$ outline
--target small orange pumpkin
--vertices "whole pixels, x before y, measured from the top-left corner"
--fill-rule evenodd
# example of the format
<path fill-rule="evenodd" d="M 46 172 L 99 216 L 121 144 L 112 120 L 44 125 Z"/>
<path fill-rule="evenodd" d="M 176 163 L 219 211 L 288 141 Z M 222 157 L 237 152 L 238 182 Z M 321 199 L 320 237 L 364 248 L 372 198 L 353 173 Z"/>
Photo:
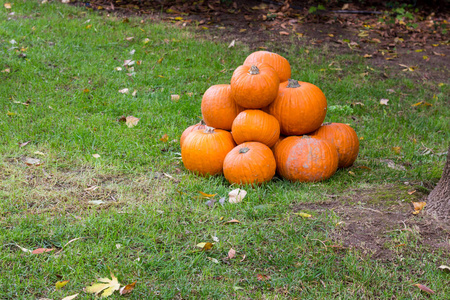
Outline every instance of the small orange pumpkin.
<path fill-rule="evenodd" d="M 279 78 L 274 68 L 267 64 L 263 63 L 256 63 L 250 66 L 246 65 L 239 66 L 234 72 L 231 79 L 231 92 L 233 98 L 237 104 L 245 108 L 261 108 L 266 106 L 273 102 L 277 96 L 279 87 Z"/>
<path fill-rule="evenodd" d="M 204 176 L 222 173 L 223 169 L 223 162 L 226 156 L 235 146 L 235 144 L 230 132 L 210 127 L 207 127 L 203 130 L 192 131 L 186 138 L 183 143 L 181 149 L 182 160 L 185 168 L 196 173 Z"/>
<path fill-rule="evenodd" d="M 349 167 L 353 164 L 356 159 L 358 155 L 359 149 L 359 140 L 357 135 L 354 129 L 347 124 L 339 123 L 325 123 L 310 135 L 315 136 L 324 139 L 332 143 L 336 146 L 338 153 L 339 159 L 339 163 L 338 168 L 344 168 Z"/>
<path fill-rule="evenodd" d="M 274 116 L 280 123 L 281 134 L 288 136 L 293 135 L 301 135 L 309 133 L 319 128 L 325 118 L 327 110 L 327 102 L 324 94 L 318 87 L 310 83 L 296 81 L 296 80 L 289 79 L 287 82 L 281 82 L 277 98 L 270 104 L 269 108 L 270 114 Z"/>
<path fill-rule="evenodd" d="M 280 79 L 280 82 L 283 82 L 287 80 L 291 77 L 291 67 L 287 59 L 276 53 L 271 52 L 267 51 L 257 51 L 250 54 L 244 61 L 244 65 L 251 65 L 255 63 L 266 63 L 273 67 L 276 71 Z"/>
<path fill-rule="evenodd" d="M 263 144 L 258 142 L 247 142 L 237 146 L 227 154 L 224 161 L 223 170 L 225 178 L 231 183 L 257 185 L 271 180 L 275 173 L 276 168 L 276 164 L 274 156 L 270 148 Z"/>
<path fill-rule="evenodd" d="M 277 165 L 277 172 L 283 177 L 291 181 L 312 182 L 324 180 L 330 178 L 336 172 L 338 165 L 338 154 L 335 146 L 326 140 L 315 137 L 305 136 L 301 137 L 295 136 L 291 136 L 282 140 L 277 146 L 274 154 Z"/>
<path fill-rule="evenodd" d="M 181 147 L 184 141 L 188 134 L 192 132 L 193 131 L 204 129 L 206 128 L 206 125 L 204 121 L 202 120 L 197 124 L 195 124 L 188 127 L 184 130 L 180 138 L 180 147 Z"/>
<path fill-rule="evenodd" d="M 220 84 L 218 85 L 214 85 L 207 89 L 202 98 L 201 108 L 203 119 L 208 126 L 218 129 L 231 130 L 232 123 L 235 118 L 244 108 L 240 107 L 236 103 L 231 96 L 231 86 L 228 84 Z"/>
<path fill-rule="evenodd" d="M 278 141 L 280 132 L 280 127 L 276 118 L 260 110 L 246 110 L 238 114 L 238 115 L 233 122 L 232 127 L 232 135 L 236 143 L 239 144 L 252 141 L 259 142 L 271 147 Z"/>

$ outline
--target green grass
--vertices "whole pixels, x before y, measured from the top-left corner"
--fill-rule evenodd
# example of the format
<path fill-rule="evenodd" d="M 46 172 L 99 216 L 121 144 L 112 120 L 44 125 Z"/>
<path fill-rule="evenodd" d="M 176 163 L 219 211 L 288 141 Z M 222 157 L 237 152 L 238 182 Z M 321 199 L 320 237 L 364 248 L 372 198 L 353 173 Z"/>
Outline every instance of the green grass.
<path fill-rule="evenodd" d="M 420 244 L 421 237 L 398 232 L 391 232 L 392 243 L 385 246 L 396 253 L 390 262 L 372 259 L 370 254 L 355 248 L 343 252 L 333 250 L 333 237 L 341 218 L 332 211 L 322 212 L 308 210 L 315 218 L 303 219 L 293 212 L 304 204 L 328 200 L 328 194 L 344 195 L 355 189 L 382 189 L 387 184 L 436 182 L 441 174 L 445 156 L 437 154 L 446 151 L 450 137 L 449 86 L 437 83 L 419 84 L 403 74 L 390 74 L 386 80 L 382 72 L 355 55 L 334 53 L 327 49 L 289 47 L 281 52 L 292 64 L 293 78 L 317 84 L 327 96 L 330 109 L 326 121 L 350 123 L 361 138 L 360 155 L 355 166 L 366 167 L 338 171 L 329 181 L 312 184 L 294 184 L 278 179 L 258 188 L 246 188 L 249 194 L 241 204 L 208 207 L 198 192 L 217 193 L 216 199 L 223 197 L 232 189 L 223 177 L 200 178 L 186 171 L 180 162 L 178 139 L 184 129 L 199 120 L 202 94 L 210 85 L 229 82 L 232 72 L 252 50 L 242 43 L 231 49 L 226 43 L 207 41 L 192 31 L 134 18 L 126 22 L 117 17 L 96 14 L 82 9 L 55 3 L 13 2 L 13 15 L 1 5 L 0 14 L 0 70 L 11 69 L 0 74 L 0 299 L 60 298 L 80 292 L 79 299 L 95 299 L 81 291 L 97 278 L 109 276 L 109 269 L 125 284 L 138 280 L 130 299 L 177 298 L 204 299 L 334 299 L 425 299 L 429 297 L 412 285 L 421 282 L 437 292 L 432 299 L 448 299 L 450 295 L 449 275 L 439 271 L 436 266 L 449 263 L 448 253 Z M 51 254 L 32 255 L 21 251 L 15 244 L 30 249 L 43 247 L 59 249 L 74 238 L 82 238 L 67 245 L 59 255 Z M 139 124 L 131 129 L 116 120 L 123 115 L 140 118 Z M 211 251 L 201 252 L 194 246 L 201 242 L 213 242 L 215 236 L 219 239 Z M 30 167 L 22 162 L 25 157 L 41 158 L 42 166 Z M 127 58 L 142 62 L 134 65 L 134 75 L 122 65 Z M 385 158 L 405 166 L 405 170 L 395 170 L 386 166 Z M 71 282 L 61 290 L 55 290 L 55 282 L 67 279 Z M 238 255 L 230 261 L 223 260 L 232 246 Z M 411 107 L 420 100 L 432 103 L 431 107 Z M 270 275 L 270 280 L 258 281 L 257 274 Z M 381 98 L 389 99 L 388 107 L 378 104 Z M 181 96 L 178 102 L 170 101 L 173 93 Z M 222 225 L 233 218 L 241 224 Z M 406 241 L 409 245 L 400 249 L 394 246 Z M 122 88 L 130 88 L 130 94 L 118 93 Z M 168 143 L 160 140 L 165 133 L 169 136 Z M 393 200 L 379 192 L 385 202 Z M 399 155 L 391 147 L 402 147 Z M 100 205 L 89 203 L 96 200 L 105 201 Z M 95 190 L 84 190 L 94 185 L 100 187 Z M 19 143 L 31 142 L 22 148 Z"/>

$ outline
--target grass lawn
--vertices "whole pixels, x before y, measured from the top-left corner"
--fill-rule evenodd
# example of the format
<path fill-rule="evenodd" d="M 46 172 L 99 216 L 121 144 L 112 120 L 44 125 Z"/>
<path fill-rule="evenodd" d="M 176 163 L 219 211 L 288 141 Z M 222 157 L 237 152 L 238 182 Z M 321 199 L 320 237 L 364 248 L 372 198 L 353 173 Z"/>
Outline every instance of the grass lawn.
<path fill-rule="evenodd" d="M 354 54 L 338 54 L 326 48 L 288 46 L 281 54 L 290 61 L 295 79 L 310 82 L 320 87 L 327 97 L 329 109 L 326 121 L 349 123 L 360 136 L 360 155 L 353 168 L 338 171 L 329 181 L 311 184 L 291 183 L 278 178 L 258 188 L 243 187 L 248 193 L 242 203 L 208 206 L 202 193 L 217 194 L 214 199 L 225 197 L 233 189 L 222 176 L 201 179 L 185 170 L 180 159 L 179 137 L 186 127 L 199 121 L 202 94 L 212 85 L 229 82 L 234 69 L 254 50 L 239 42 L 231 48 L 225 43 L 202 39 L 196 32 L 140 19 L 101 15 L 63 4 L 14 1 L 11 9 L 0 8 L 0 299 L 59 299 L 78 293 L 77 299 L 95 299 L 82 290 L 97 279 L 114 273 L 123 285 L 136 281 L 136 288 L 127 296 L 131 299 L 450 299 L 450 274 L 438 269 L 440 265 L 450 265 L 448 233 L 438 228 L 427 214 L 411 215 L 411 201 L 419 201 L 440 177 L 450 136 L 449 82 L 416 82 L 405 73 L 386 74 Z M 371 236 L 364 228 L 377 229 L 381 244 L 375 250 L 373 240 L 350 242 L 347 234 L 354 220 L 365 237 Z M 380 214 L 388 221 L 399 211 L 403 218 L 390 227 L 375 222 Z M 141 120 L 132 128 L 117 120 L 122 116 L 133 116 Z M 52 252 L 35 255 L 20 249 L 55 248 Z M 203 242 L 215 243 L 210 251 L 201 251 L 196 245 Z M 417 282 L 436 292 L 430 295 L 416 287 Z M 55 282 L 70 280 L 62 289 L 55 289 Z M 233 259 L 225 259 L 231 247 L 237 252 Z M 300 211 L 312 214 L 312 218 L 301 218 Z M 40 165 L 30 165 L 30 158 L 39 159 Z M 380 99 L 389 99 L 388 105 L 380 105 Z M 331 209 L 322 209 L 324 203 L 332 203 Z M 412 106 L 422 100 L 432 104 Z M 223 224 L 235 218 L 241 223 Z M 116 292 L 109 298 L 118 299 L 122 297 Z M 279 47 L 268 42 L 267 48 Z"/>

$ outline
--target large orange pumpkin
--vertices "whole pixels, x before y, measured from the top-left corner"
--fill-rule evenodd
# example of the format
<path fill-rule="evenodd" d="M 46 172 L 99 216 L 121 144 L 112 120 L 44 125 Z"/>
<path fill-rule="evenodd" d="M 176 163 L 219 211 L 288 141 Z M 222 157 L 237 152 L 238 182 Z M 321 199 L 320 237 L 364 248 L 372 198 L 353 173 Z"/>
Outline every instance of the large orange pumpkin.
<path fill-rule="evenodd" d="M 277 98 L 269 105 L 269 112 L 279 121 L 280 125 L 281 134 L 289 136 L 292 135 L 302 135 L 313 131 L 320 127 L 325 118 L 327 109 L 327 102 L 324 94 L 318 87 L 310 83 L 296 81 L 296 80 L 289 79 L 287 82 L 281 82 Z"/>
<path fill-rule="evenodd" d="M 291 181 L 310 182 L 320 181 L 330 178 L 336 171 L 338 167 L 338 154 L 335 146 L 326 140 L 315 137 L 305 136 L 301 137 L 291 136 L 282 140 L 275 149 L 274 153 L 277 165 L 277 172 L 283 177 Z"/>
<path fill-rule="evenodd" d="M 204 176 L 222 173 L 223 169 L 223 162 L 226 155 L 236 146 L 230 132 L 218 129 L 216 130 L 210 127 L 206 127 L 206 129 L 194 131 L 189 134 L 184 141 L 181 148 L 182 161 L 183 161 L 185 168 L 196 173 Z"/>
<path fill-rule="evenodd" d="M 181 147 L 184 141 L 188 134 L 192 132 L 193 131 L 204 129 L 206 128 L 206 125 L 204 121 L 202 119 L 199 123 L 192 125 L 186 128 L 183 132 L 180 138 L 180 147 Z"/>
<path fill-rule="evenodd" d="M 261 108 L 266 106 L 273 102 L 277 96 L 279 87 L 279 78 L 274 68 L 267 64 L 263 63 L 256 63 L 250 66 L 246 65 L 239 66 L 234 72 L 231 79 L 231 91 L 233 99 L 235 100 L 237 104 L 245 108 Z"/>
<path fill-rule="evenodd" d="M 275 117 L 260 110 L 246 110 L 238 114 L 238 115 L 233 122 L 232 127 L 232 135 L 236 143 L 239 144 L 252 141 L 259 142 L 271 147 L 276 143 L 279 138 L 280 128 L 278 121 Z"/>
<path fill-rule="evenodd" d="M 214 85 L 207 89 L 202 98 L 201 108 L 203 119 L 208 126 L 219 129 L 231 130 L 232 123 L 233 121 L 240 111 L 245 109 L 238 106 L 231 96 L 231 86 L 228 84 L 220 84 L 218 85 Z"/>
<path fill-rule="evenodd" d="M 237 146 L 227 154 L 224 161 L 223 170 L 225 178 L 231 183 L 257 185 L 271 180 L 275 173 L 276 168 L 276 164 L 274 156 L 270 148 L 263 144 L 258 142 L 247 142 Z"/>
<path fill-rule="evenodd" d="M 313 133 L 311 135 L 324 139 L 332 143 L 336 146 L 338 153 L 339 159 L 339 163 L 338 167 L 343 168 L 349 167 L 353 164 L 357 157 L 359 150 L 359 140 L 357 135 L 354 129 L 347 124 L 339 123 L 325 123 Z"/>
<path fill-rule="evenodd" d="M 267 51 L 256 51 L 249 55 L 244 61 L 244 65 L 251 65 L 255 63 L 266 63 L 273 67 L 276 71 L 280 79 L 280 82 L 283 82 L 291 78 L 291 67 L 287 59 L 278 54 Z"/>

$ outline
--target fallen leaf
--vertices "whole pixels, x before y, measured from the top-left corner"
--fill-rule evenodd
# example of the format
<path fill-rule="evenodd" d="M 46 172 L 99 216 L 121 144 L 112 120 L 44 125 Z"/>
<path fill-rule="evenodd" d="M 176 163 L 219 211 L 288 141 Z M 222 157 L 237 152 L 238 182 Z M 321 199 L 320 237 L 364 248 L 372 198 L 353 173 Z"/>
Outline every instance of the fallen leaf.
<path fill-rule="evenodd" d="M 270 279 L 271 277 L 269 275 L 257 274 L 257 280 L 260 281 L 265 281 Z"/>
<path fill-rule="evenodd" d="M 410 195 L 414 194 L 416 191 L 417 190 L 414 190 L 406 192 Z"/>
<path fill-rule="evenodd" d="M 39 248 L 34 250 L 30 253 L 35 254 L 40 254 L 53 251 L 56 249 L 52 248 L 49 248 L 51 249 L 45 248 Z"/>
<path fill-rule="evenodd" d="M 239 286 L 233 286 L 233 290 L 236 291 L 240 290 L 244 290 L 245 289 Z"/>
<path fill-rule="evenodd" d="M 224 222 L 223 225 L 232 224 L 236 223 L 240 223 L 241 222 L 236 219 L 232 219 L 232 220 Z"/>
<path fill-rule="evenodd" d="M 100 156 L 99 154 L 92 154 L 93 157 L 97 159 L 101 157 Z"/>
<path fill-rule="evenodd" d="M 373 56 L 369 54 L 366 54 L 362 57 L 367 58 L 372 58 Z"/>
<path fill-rule="evenodd" d="M 160 139 L 160 141 L 164 142 L 168 142 L 169 137 L 168 134 L 164 134 Z"/>
<path fill-rule="evenodd" d="M 125 88 L 120 90 L 117 92 L 124 94 L 128 94 L 129 93 L 129 89 L 127 88 Z"/>
<path fill-rule="evenodd" d="M 16 114 L 16 113 L 8 111 L 7 114 L 9 116 L 15 116 Z"/>
<path fill-rule="evenodd" d="M 3 70 L 2 69 L 1 73 L 10 73 L 10 69 L 8 68 Z"/>
<path fill-rule="evenodd" d="M 135 64 L 135 61 L 133 60 L 124 60 L 124 62 L 123 66 L 131 66 Z"/>
<path fill-rule="evenodd" d="M 45 156 L 46 154 L 40 151 L 35 151 L 34 154 L 38 155 Z"/>
<path fill-rule="evenodd" d="M 58 290 L 64 287 L 69 281 L 70 280 L 66 280 L 62 281 L 59 281 L 55 283 L 56 290 Z"/>
<path fill-rule="evenodd" d="M 22 247 L 17 244 L 14 244 L 24 252 L 30 253 L 33 251 L 26 248 Z"/>
<path fill-rule="evenodd" d="M 289 33 L 285 31 L 280 31 L 279 34 L 281 35 L 285 35 L 285 36 L 289 35 Z"/>
<path fill-rule="evenodd" d="M 11 3 L 4 3 L 4 7 L 7 9 L 11 9 L 12 7 Z"/>
<path fill-rule="evenodd" d="M 149 43 L 150 41 L 150 39 L 149 38 L 145 38 L 142 42 L 145 44 Z"/>
<path fill-rule="evenodd" d="M 32 141 L 26 141 L 28 142 L 19 143 L 19 148 L 21 148 L 25 146 Z"/>
<path fill-rule="evenodd" d="M 173 94 L 172 96 L 171 94 L 171 101 L 176 102 L 178 102 L 180 98 L 181 97 L 177 94 Z"/>
<path fill-rule="evenodd" d="M 96 283 L 91 286 L 86 287 L 85 290 L 88 293 L 95 293 L 93 294 L 98 295 L 102 292 L 101 297 L 104 298 L 109 296 L 113 294 L 114 292 L 115 291 L 120 289 L 120 283 L 119 283 L 117 278 L 111 272 L 111 279 L 105 278 L 99 278 L 98 281 L 103 283 Z"/>
<path fill-rule="evenodd" d="M 84 191 L 93 191 L 99 188 L 99 186 L 93 185 L 94 186 L 90 186 L 89 188 L 84 189 Z"/>
<path fill-rule="evenodd" d="M 241 202 L 246 195 L 247 193 L 246 191 L 238 188 L 238 189 L 233 190 L 230 192 L 229 193 L 229 202 L 232 203 L 237 203 Z"/>
<path fill-rule="evenodd" d="M 95 205 L 100 205 L 106 202 L 102 201 L 104 200 L 92 200 L 87 202 Z"/>
<path fill-rule="evenodd" d="M 137 93 L 137 90 L 134 90 L 132 94 L 133 97 L 136 97 Z"/>
<path fill-rule="evenodd" d="M 136 51 L 137 50 L 133 49 L 129 52 L 130 55 L 134 55 Z"/>
<path fill-rule="evenodd" d="M 450 272 L 450 267 L 449 267 L 445 265 L 441 265 L 440 267 L 439 265 L 439 269 L 444 270 L 442 271 Z"/>
<path fill-rule="evenodd" d="M 312 215 L 302 212 L 298 213 L 295 213 L 293 214 L 298 215 L 302 217 L 303 218 L 311 218 L 312 216 Z"/>
<path fill-rule="evenodd" d="M 29 166 L 37 166 L 41 165 L 41 163 L 40 159 L 32 158 L 27 157 L 26 159 L 25 157 L 24 163 Z"/>
<path fill-rule="evenodd" d="M 211 208 L 213 208 L 216 201 L 217 200 L 213 198 L 213 199 L 208 200 L 206 203 L 206 205 L 207 205 Z"/>
<path fill-rule="evenodd" d="M 388 105 L 388 101 L 390 100 L 387 99 L 381 99 L 380 101 L 380 105 Z"/>
<path fill-rule="evenodd" d="M 205 243 L 200 243 L 196 245 L 199 248 L 201 248 L 201 251 L 206 251 L 211 250 L 214 245 L 213 243 L 209 242 L 203 242 Z"/>
<path fill-rule="evenodd" d="M 126 37 L 125 39 L 128 41 L 131 41 L 135 38 L 133 37 Z"/>
<path fill-rule="evenodd" d="M 125 120 L 127 127 L 131 128 L 132 127 L 136 126 L 140 119 L 133 116 L 127 116 Z"/>
<path fill-rule="evenodd" d="M 232 248 L 230 248 L 230 250 L 228 252 L 227 258 L 229 259 L 233 259 L 235 256 L 236 255 L 236 251 Z"/>
<path fill-rule="evenodd" d="M 241 258 L 240 262 L 243 262 L 245 260 L 246 256 L 244 253 L 242 260 Z"/>
<path fill-rule="evenodd" d="M 215 258 L 209 257 L 208 257 L 206 257 L 214 263 L 217 264 L 221 263 Z"/>
<path fill-rule="evenodd" d="M 395 146 L 397 147 L 392 147 L 392 149 L 396 154 L 400 154 L 401 152 L 401 147 Z"/>
<path fill-rule="evenodd" d="M 421 210 L 426 206 L 426 202 L 412 202 L 414 207 L 414 211 L 411 213 L 415 215 L 420 213 Z"/>
<path fill-rule="evenodd" d="M 237 41 L 233 40 L 232 41 L 228 46 L 228 48 L 231 48 L 235 46 L 235 42 Z"/>
<path fill-rule="evenodd" d="M 207 198 L 209 198 L 213 197 L 217 195 L 217 193 L 215 194 L 208 194 L 201 191 L 198 192 L 203 196 Z"/>
<path fill-rule="evenodd" d="M 127 285 L 122 287 L 121 289 L 120 287 L 119 293 L 120 291 L 120 295 L 124 295 L 132 292 L 134 288 L 136 283 L 138 282 L 136 281 L 135 281 L 132 283 Z"/>
<path fill-rule="evenodd" d="M 418 102 L 414 104 L 410 105 L 413 107 L 422 106 L 432 106 L 432 104 L 424 101 L 419 101 L 421 102 Z"/>
<path fill-rule="evenodd" d="M 63 300 L 71 300 L 77 297 L 79 294 L 78 293 L 70 296 L 68 296 L 62 299 Z"/>
<path fill-rule="evenodd" d="M 421 284 L 414 284 L 414 286 L 418 287 L 420 289 L 425 292 L 430 294 L 434 294 L 435 292 L 426 286 Z"/>

